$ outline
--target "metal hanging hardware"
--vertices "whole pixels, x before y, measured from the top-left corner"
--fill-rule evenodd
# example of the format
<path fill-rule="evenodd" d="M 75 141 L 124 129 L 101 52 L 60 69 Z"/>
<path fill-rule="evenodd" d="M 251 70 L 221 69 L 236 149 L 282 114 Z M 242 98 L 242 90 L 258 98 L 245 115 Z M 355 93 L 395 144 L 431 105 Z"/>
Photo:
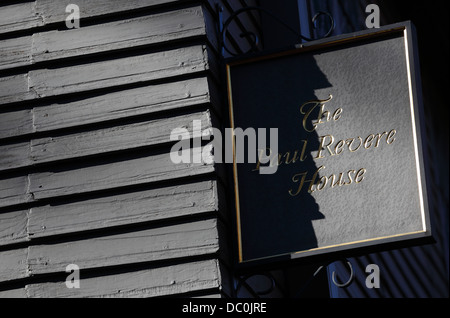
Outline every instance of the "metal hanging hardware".
<path fill-rule="evenodd" d="M 301 34 L 287 24 L 281 19 L 266 9 L 258 6 L 251 6 L 242 8 L 236 11 L 225 21 L 223 21 L 223 7 L 217 4 L 217 8 L 219 16 L 219 23 L 220 45 L 222 52 L 226 51 L 233 56 L 241 55 L 230 50 L 227 45 L 226 36 L 228 28 L 233 21 L 242 13 L 253 11 L 257 11 L 265 14 L 269 16 L 280 24 L 284 26 L 287 30 L 296 35 L 297 41 L 296 45 L 300 44 L 303 40 L 308 41 L 318 40 L 319 39 L 329 37 L 334 30 L 335 24 L 333 17 L 329 13 L 322 11 L 317 12 L 312 19 L 313 26 L 317 30 L 317 22 L 319 17 L 324 16 L 329 18 L 331 25 L 325 35 L 319 38 L 309 38 Z M 258 35 L 250 31 L 239 34 L 240 37 L 250 39 L 251 47 L 249 51 L 242 53 L 244 54 L 257 52 L 260 41 Z"/>
<path fill-rule="evenodd" d="M 235 294 L 238 295 L 243 286 L 253 297 L 258 298 L 269 294 L 273 292 L 277 287 L 277 283 L 275 279 L 271 273 L 266 271 L 267 272 L 260 272 L 243 276 L 237 278 L 237 284 L 235 288 Z M 339 288 L 346 288 L 352 284 L 354 280 L 355 276 L 352 264 L 349 260 L 346 259 L 341 261 L 344 262 L 348 265 L 350 272 L 348 280 L 346 282 L 342 283 L 338 281 L 336 272 L 334 270 L 332 273 L 332 277 L 331 279 L 334 285 Z M 336 261 L 332 261 L 325 264 L 326 265 L 319 266 L 312 276 L 302 285 L 294 296 L 294 298 L 298 298 L 306 291 L 308 287 L 322 270 L 330 265 Z M 263 290 L 257 290 L 251 287 L 247 281 L 251 278 L 258 276 L 265 277 L 270 282 L 270 286 Z"/>
<path fill-rule="evenodd" d="M 345 288 L 349 286 L 353 281 L 354 277 L 354 273 L 352 264 L 347 260 L 346 259 L 346 264 L 347 264 L 350 270 L 350 276 L 348 280 L 344 283 L 341 283 L 337 282 L 336 276 L 336 272 L 334 271 L 333 270 L 332 276 L 332 280 L 335 285 L 340 288 Z"/>

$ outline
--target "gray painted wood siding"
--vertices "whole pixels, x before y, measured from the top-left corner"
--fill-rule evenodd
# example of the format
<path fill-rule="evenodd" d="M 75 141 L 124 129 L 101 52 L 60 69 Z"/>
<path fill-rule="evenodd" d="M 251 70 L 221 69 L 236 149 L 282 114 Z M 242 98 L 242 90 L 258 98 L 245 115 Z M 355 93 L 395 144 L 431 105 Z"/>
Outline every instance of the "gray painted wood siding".
<path fill-rule="evenodd" d="M 170 151 L 173 142 L 168 138 L 173 128 L 184 127 L 191 131 L 193 120 L 200 120 L 204 129 L 214 127 L 221 121 L 223 88 L 218 70 L 220 50 L 218 46 L 216 2 L 229 11 L 238 8 L 245 2 L 160 0 L 128 1 L 77 1 L 81 11 L 81 29 L 65 29 L 66 7 L 71 1 L 37 0 L 0 7 L 0 170 L 0 297 L 146 297 L 192 293 L 214 297 L 233 294 L 225 264 L 229 262 L 226 245 L 228 222 L 223 181 L 214 164 L 195 163 L 178 165 L 171 162 Z M 91 272 L 78 291 L 65 287 L 65 267 L 71 262 Z M 248 47 L 248 41 L 238 35 L 253 23 L 241 18 L 243 23 L 234 27 L 236 34 L 228 34 L 238 46 Z M 211 146 L 207 146 L 205 153 L 212 157 Z M 109 268 L 123 268 L 119 275 Z M 51 282 L 46 282 L 47 275 L 53 276 Z M 39 274 L 39 283 L 31 279 Z"/>
<path fill-rule="evenodd" d="M 56 205 L 49 204 L 28 209 L 2 213 L 0 215 L 0 246 L 4 246 L 33 239 L 57 235 L 88 231 L 111 227 L 165 220 L 188 216 L 192 216 L 210 212 L 216 214 L 225 212 L 219 210 L 219 190 L 224 191 L 216 181 L 204 181 L 193 183 L 143 190 L 85 199 Z"/>
<path fill-rule="evenodd" d="M 15 110 L 4 112 L 0 118 L 0 138 L 7 138 L 48 131 L 110 121 L 123 118 L 149 114 L 164 111 L 175 110 L 205 103 L 210 103 L 211 99 L 207 77 L 201 77 L 183 81 L 160 84 L 150 84 L 144 87 L 121 90 L 114 92 L 101 94 L 97 96 L 69 102 L 61 101 L 56 103 L 25 110 Z"/>
<path fill-rule="evenodd" d="M 29 142 L 0 146 L 0 165 L 2 170 L 28 166 L 34 164 L 57 161 L 66 159 L 83 157 L 93 155 L 141 147 L 166 143 L 170 143 L 170 134 L 172 130 L 178 127 L 185 127 L 192 133 L 192 124 L 194 120 L 199 120 L 205 130 L 212 127 L 209 112 L 202 112 L 168 118 L 147 121 L 125 125 L 119 125 L 109 128 L 54 137 L 50 137 L 34 139 Z"/>
<path fill-rule="evenodd" d="M 0 297 L 19 298 L 51 298 L 58 297 L 77 298 L 81 297 L 100 298 L 137 298 L 186 294 L 190 292 L 196 292 L 215 289 L 219 291 L 224 288 L 221 282 L 227 280 L 227 274 L 223 272 L 221 263 L 217 260 L 206 260 L 200 261 L 177 264 L 167 267 L 163 267 L 139 270 L 124 273 L 101 277 L 91 277 L 83 279 L 80 289 L 68 289 L 64 282 L 33 283 L 29 284 L 22 288 L 0 291 Z M 215 297 L 216 293 L 210 296 Z"/>

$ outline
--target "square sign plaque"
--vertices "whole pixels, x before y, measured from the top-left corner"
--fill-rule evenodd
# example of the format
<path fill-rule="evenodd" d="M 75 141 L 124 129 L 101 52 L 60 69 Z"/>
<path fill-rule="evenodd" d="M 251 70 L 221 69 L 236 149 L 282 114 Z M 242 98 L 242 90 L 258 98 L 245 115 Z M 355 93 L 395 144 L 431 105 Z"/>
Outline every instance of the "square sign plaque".
<path fill-rule="evenodd" d="M 431 236 L 422 148 L 421 124 L 422 120 L 418 66 L 412 25 L 408 22 L 308 43 L 295 50 L 227 62 L 227 75 L 231 129 L 241 128 L 245 133 L 250 128 L 257 132 L 265 131 L 264 137 L 258 134 L 258 145 L 254 148 L 256 163 L 249 160 L 238 163 L 234 144 L 234 184 L 237 232 L 238 258 L 240 264 L 281 259 L 295 259 L 332 253 L 345 252 L 350 255 L 356 249 L 368 251 L 375 247 L 383 249 L 392 244 L 416 242 Z M 278 128 L 278 143 L 267 142 L 262 148 L 260 139 L 271 140 L 272 128 Z"/>

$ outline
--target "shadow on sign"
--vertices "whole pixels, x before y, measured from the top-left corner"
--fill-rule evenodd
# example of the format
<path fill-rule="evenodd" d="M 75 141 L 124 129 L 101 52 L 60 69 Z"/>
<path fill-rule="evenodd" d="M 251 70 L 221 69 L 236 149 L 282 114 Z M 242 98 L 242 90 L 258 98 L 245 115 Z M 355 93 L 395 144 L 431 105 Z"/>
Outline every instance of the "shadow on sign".
<path fill-rule="evenodd" d="M 240 201 L 236 204 L 239 210 L 241 238 L 240 247 L 242 255 L 241 261 L 251 260 L 316 248 L 318 244 L 312 221 L 325 218 L 314 198 L 308 190 L 314 178 L 316 183 L 320 176 L 314 159 L 319 145 L 319 138 L 312 126 L 318 120 L 320 107 L 314 107 L 313 103 L 304 107 L 304 111 L 312 110 L 304 124 L 300 108 L 305 102 L 328 98 L 315 95 L 315 91 L 332 86 L 316 64 L 314 57 L 308 54 L 281 58 L 275 63 L 260 62 L 237 65 L 232 67 L 232 90 L 234 122 L 236 127 L 246 128 L 278 128 L 279 138 L 278 153 L 274 153 L 269 147 L 265 153 L 258 151 L 258 158 L 270 155 L 271 165 L 279 164 L 277 172 L 271 175 L 258 174 L 258 165 L 245 163 L 237 165 L 237 181 Z"/>

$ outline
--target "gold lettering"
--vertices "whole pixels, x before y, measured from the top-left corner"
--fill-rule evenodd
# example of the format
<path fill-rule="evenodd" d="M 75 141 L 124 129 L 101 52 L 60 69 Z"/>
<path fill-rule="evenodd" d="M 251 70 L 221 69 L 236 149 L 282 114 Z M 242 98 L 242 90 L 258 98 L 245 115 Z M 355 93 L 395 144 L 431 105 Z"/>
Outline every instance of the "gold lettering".
<path fill-rule="evenodd" d="M 324 100 L 315 100 L 309 101 L 300 106 L 300 111 L 302 115 L 305 115 L 302 122 L 303 126 L 304 129 L 308 132 L 314 132 L 319 124 L 324 123 L 322 119 L 326 113 L 327 115 L 327 121 L 329 121 L 329 112 L 327 111 L 324 112 L 324 104 L 325 104 L 332 100 L 333 96 L 331 94 L 328 99 Z M 312 129 L 307 128 L 307 124 L 310 119 L 310 117 L 313 112 L 319 105 L 320 107 L 319 112 L 316 122 L 312 121 Z M 310 106 L 309 110 L 305 110 L 306 106 L 308 106 L 311 105 L 313 106 Z"/>
<path fill-rule="evenodd" d="M 355 140 L 355 138 L 351 138 L 346 140 L 347 145 L 348 143 L 348 148 L 350 152 L 357 152 L 355 151 L 359 150 L 363 143 L 363 141 L 361 137 L 356 137 L 358 138 L 360 142 L 357 148 L 353 150 L 351 148 Z"/>
<path fill-rule="evenodd" d="M 363 168 L 359 170 L 358 171 L 355 178 L 355 182 L 359 184 L 360 183 L 364 180 L 364 176 L 367 170 Z"/>
<path fill-rule="evenodd" d="M 259 154 L 258 159 L 256 166 L 256 168 L 251 171 L 259 171 L 260 169 L 260 165 L 262 161 L 270 160 L 272 155 L 272 151 L 269 147 L 265 149 L 258 149 Z M 269 152 L 269 156 L 266 156 L 267 152 L 268 150 Z M 265 158 L 263 157 L 264 155 L 265 157 Z"/>
<path fill-rule="evenodd" d="M 301 191 L 303 187 L 306 182 L 309 182 L 308 193 L 312 193 L 316 191 L 312 188 L 315 184 L 315 182 L 320 170 L 325 169 L 325 168 L 326 167 L 322 166 L 321 167 L 317 169 L 313 176 L 311 180 L 306 180 L 306 175 L 307 177 L 308 172 L 305 172 L 297 174 L 292 177 L 292 182 L 296 183 L 300 182 L 296 192 L 294 193 L 293 189 L 291 189 L 287 192 L 293 197 L 297 196 Z M 300 180 L 299 176 L 300 177 L 302 178 Z"/>
<path fill-rule="evenodd" d="M 310 180 L 307 180 L 308 172 L 304 172 L 297 174 L 292 177 L 292 181 L 295 183 L 299 183 L 296 192 L 292 189 L 287 192 L 293 197 L 298 196 L 305 186 L 305 184 L 309 183 L 308 189 L 308 193 L 321 192 L 330 184 L 329 188 L 333 189 L 337 187 L 345 186 L 350 185 L 354 183 L 358 184 L 362 182 L 365 177 L 366 169 L 362 168 L 357 171 L 355 170 L 348 170 L 346 173 L 348 180 L 344 182 L 344 172 L 337 174 L 332 174 L 328 177 L 324 175 L 317 180 L 320 171 L 326 168 L 325 166 L 320 166 L 316 171 Z"/>
<path fill-rule="evenodd" d="M 328 182 L 328 178 L 325 176 L 324 176 L 320 178 L 318 183 L 317 185 L 317 189 L 318 191 L 322 191 L 326 186 Z"/>
<path fill-rule="evenodd" d="M 334 142 L 334 137 L 331 135 L 327 135 L 319 138 L 320 139 L 320 143 L 318 151 L 318 153 L 315 159 L 321 159 L 326 157 L 322 156 L 322 151 L 326 148 L 324 148 L 325 146 L 331 156 L 333 156 L 335 155 L 330 148 L 330 147 Z M 326 146 L 325 143 L 326 138 L 330 138 L 330 141 Z"/>
<path fill-rule="evenodd" d="M 376 134 L 375 137 L 376 139 L 375 148 L 378 148 L 380 141 L 383 135 L 387 135 L 387 132 L 383 132 L 382 134 Z"/>
<path fill-rule="evenodd" d="M 293 163 L 295 163 L 297 161 L 298 157 L 298 151 L 295 151 L 294 155 L 292 159 L 290 159 L 290 152 L 286 152 L 282 157 L 286 157 L 285 162 L 286 165 Z"/>
<path fill-rule="evenodd" d="M 341 117 L 343 110 L 342 108 L 338 108 L 334 113 L 333 115 L 333 119 L 334 121 L 338 121 Z"/>
<path fill-rule="evenodd" d="M 306 178 L 307 172 L 302 172 L 304 173 L 297 174 L 292 177 L 292 181 L 295 183 L 297 183 L 299 181 L 299 177 L 302 176 L 300 183 L 295 194 L 293 194 L 293 190 L 292 189 L 288 191 L 290 195 L 294 197 L 298 195 L 302 189 L 305 182 L 310 181 L 312 180 L 305 180 Z"/>
<path fill-rule="evenodd" d="M 347 183 L 343 183 L 346 185 L 351 185 L 353 181 L 351 174 L 353 174 L 357 172 L 354 170 L 349 170 L 347 174 L 348 178 L 349 178 L 349 182 Z"/>
<path fill-rule="evenodd" d="M 341 173 L 339 174 L 339 178 L 335 183 L 336 177 L 334 174 L 330 176 L 330 179 L 332 179 L 331 184 L 331 188 L 335 188 L 337 186 L 341 186 L 345 184 L 342 180 L 343 176 L 343 173 Z"/>
<path fill-rule="evenodd" d="M 364 146 L 365 149 L 369 149 L 372 145 L 372 143 L 375 137 L 372 133 L 371 135 L 370 135 L 365 139 Z"/>
<path fill-rule="evenodd" d="M 394 138 L 397 132 L 397 131 L 393 129 L 393 130 L 390 131 L 386 139 L 387 144 L 389 144 L 389 145 L 393 143 L 396 139 Z"/>
<path fill-rule="evenodd" d="M 303 162 L 306 160 L 307 156 L 305 155 L 307 144 L 308 143 L 307 140 L 302 140 L 303 144 L 302 152 L 301 153 L 300 157 L 300 161 Z"/>
<path fill-rule="evenodd" d="M 318 115 L 318 120 L 317 124 L 322 124 L 328 122 L 330 119 L 330 115 L 329 111 L 324 111 L 324 105 L 322 104 L 320 108 L 319 117 Z M 326 119 L 326 121 L 321 120 L 325 117 Z"/>
<path fill-rule="evenodd" d="M 288 151 L 284 153 L 280 153 L 274 154 L 270 148 L 262 149 L 258 149 L 258 160 L 255 168 L 251 171 L 259 171 L 262 163 L 263 164 L 269 163 L 269 166 L 273 167 L 273 166 L 277 165 L 279 166 L 285 164 L 285 165 L 294 164 L 298 162 L 304 162 L 307 158 L 307 150 L 308 140 L 301 140 L 303 144 L 301 149 L 293 150 L 293 156 L 292 151 Z"/>
<path fill-rule="evenodd" d="M 277 156 L 273 156 L 273 157 L 270 162 L 270 166 L 272 167 L 276 165 L 279 166 L 281 165 L 281 160 L 282 156 L 281 154 L 277 154 Z"/>
<path fill-rule="evenodd" d="M 335 149 L 335 153 L 336 155 L 340 155 L 343 151 L 344 150 L 345 142 L 344 140 L 341 140 L 336 144 Z"/>
<path fill-rule="evenodd" d="M 313 193 L 315 190 L 314 191 L 313 187 L 315 183 L 315 181 L 318 175 L 320 170 L 325 169 L 325 166 L 322 166 L 317 169 L 317 170 L 314 174 L 310 183 L 310 187 L 309 185 L 308 190 L 309 193 Z"/>

